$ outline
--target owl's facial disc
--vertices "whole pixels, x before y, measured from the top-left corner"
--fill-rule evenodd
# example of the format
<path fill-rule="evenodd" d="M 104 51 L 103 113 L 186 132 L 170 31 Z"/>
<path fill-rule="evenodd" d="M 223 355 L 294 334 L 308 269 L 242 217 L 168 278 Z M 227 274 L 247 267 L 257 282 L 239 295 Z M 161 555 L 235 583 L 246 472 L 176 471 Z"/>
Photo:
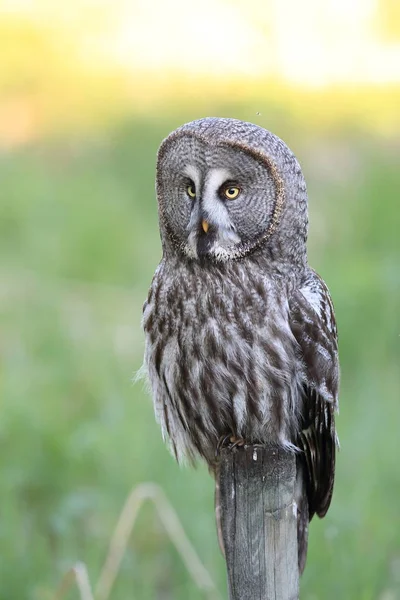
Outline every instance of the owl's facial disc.
<path fill-rule="evenodd" d="M 188 236 L 185 251 L 187 255 L 193 258 L 205 256 L 219 260 L 223 260 L 230 256 L 230 249 L 241 241 L 227 209 L 226 203 L 235 199 L 240 193 L 240 187 L 233 179 L 232 175 L 227 169 L 221 168 L 209 169 L 206 175 L 203 179 L 199 170 L 193 165 L 187 165 L 183 172 L 189 177 L 187 188 L 188 196 L 192 199 L 193 203 L 190 219 L 188 225 Z"/>
<path fill-rule="evenodd" d="M 220 262 L 244 257 L 259 248 L 276 225 L 277 215 L 278 182 L 273 167 L 266 161 L 265 157 L 226 142 L 217 143 L 192 135 L 172 134 L 160 148 L 157 166 L 157 193 L 164 251 L 177 251 L 194 260 L 203 259 Z"/>

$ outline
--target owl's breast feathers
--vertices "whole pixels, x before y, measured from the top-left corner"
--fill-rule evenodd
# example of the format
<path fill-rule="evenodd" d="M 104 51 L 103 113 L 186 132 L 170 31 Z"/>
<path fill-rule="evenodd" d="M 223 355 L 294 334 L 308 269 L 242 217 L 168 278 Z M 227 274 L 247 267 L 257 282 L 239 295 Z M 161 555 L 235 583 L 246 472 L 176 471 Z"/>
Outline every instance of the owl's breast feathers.
<path fill-rule="evenodd" d="M 192 460 L 199 454 L 212 464 L 218 439 L 223 435 L 232 433 L 251 442 L 267 442 L 304 448 L 314 474 L 326 465 L 315 461 L 315 447 L 325 435 L 334 436 L 332 410 L 337 390 L 332 373 L 337 367 L 336 346 L 332 346 L 329 326 L 307 296 L 308 287 L 292 296 L 279 280 L 267 275 L 256 262 L 247 261 L 245 269 L 239 261 L 204 268 L 196 262 L 169 261 L 162 262 L 154 277 L 147 301 L 144 306 L 143 323 L 146 335 L 145 362 L 153 394 L 156 416 L 178 460 L 187 457 Z M 321 495 L 326 499 L 326 493 L 319 488 L 314 493 L 317 504 Z M 308 489 L 316 484 L 311 474 Z M 314 300 L 320 292 L 311 290 Z"/>

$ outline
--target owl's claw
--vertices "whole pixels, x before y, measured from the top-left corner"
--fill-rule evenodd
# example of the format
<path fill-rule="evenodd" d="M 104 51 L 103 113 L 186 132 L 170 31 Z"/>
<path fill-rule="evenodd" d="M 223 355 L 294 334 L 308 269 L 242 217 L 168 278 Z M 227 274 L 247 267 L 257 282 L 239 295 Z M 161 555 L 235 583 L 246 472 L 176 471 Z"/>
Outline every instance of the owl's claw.
<path fill-rule="evenodd" d="M 219 438 L 215 453 L 216 458 L 220 454 L 221 448 L 226 447 L 231 449 L 244 446 L 246 443 L 244 439 L 236 436 L 232 434 L 226 434 L 228 435 L 223 435 Z"/>
<path fill-rule="evenodd" d="M 226 442 L 230 439 L 231 435 L 232 434 L 228 434 L 226 435 L 221 435 L 219 439 L 216 447 L 215 454 L 216 458 L 219 455 L 221 448 L 225 446 Z"/>
<path fill-rule="evenodd" d="M 244 446 L 246 442 L 245 441 L 243 438 L 238 438 L 234 436 L 232 436 L 230 437 L 230 441 L 231 445 L 229 446 L 231 450 L 232 449 L 236 447 L 240 447 Z"/>

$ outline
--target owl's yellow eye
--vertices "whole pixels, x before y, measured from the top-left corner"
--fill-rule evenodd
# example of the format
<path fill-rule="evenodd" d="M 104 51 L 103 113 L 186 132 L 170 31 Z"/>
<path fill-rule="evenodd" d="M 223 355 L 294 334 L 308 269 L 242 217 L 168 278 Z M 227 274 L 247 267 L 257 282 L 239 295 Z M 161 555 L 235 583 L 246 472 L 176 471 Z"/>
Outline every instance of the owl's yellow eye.
<path fill-rule="evenodd" d="M 230 186 L 226 188 L 225 188 L 223 193 L 224 193 L 225 198 L 229 199 L 230 200 L 236 199 L 240 193 L 240 188 L 236 186 Z"/>
<path fill-rule="evenodd" d="M 196 197 L 195 186 L 192 184 L 190 184 L 187 188 L 187 192 L 190 198 L 194 199 Z"/>

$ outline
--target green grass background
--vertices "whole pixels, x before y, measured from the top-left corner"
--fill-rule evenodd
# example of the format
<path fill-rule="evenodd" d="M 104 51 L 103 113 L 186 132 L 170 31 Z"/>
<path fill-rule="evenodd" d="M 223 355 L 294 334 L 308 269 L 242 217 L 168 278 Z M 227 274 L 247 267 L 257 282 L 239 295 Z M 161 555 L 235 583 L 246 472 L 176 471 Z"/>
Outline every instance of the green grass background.
<path fill-rule="evenodd" d="M 50 598 L 64 572 L 79 559 L 87 564 L 92 582 L 96 581 L 105 558 L 107 546 L 124 500 L 133 486 L 146 480 L 160 483 L 177 512 L 188 535 L 221 592 L 226 598 L 225 570 L 216 539 L 213 506 L 213 483 L 204 466 L 193 470 L 178 467 L 162 443 L 149 396 L 132 378 L 142 361 L 141 307 L 160 255 L 154 183 L 155 156 L 160 140 L 181 123 L 205 114 L 186 110 L 184 114 L 127 120 L 96 134 L 67 136 L 39 141 L 26 148 L 0 154 L 0 298 L 1 324 L 0 357 L 0 599 Z M 303 600 L 392 600 L 400 598 L 400 471 L 399 466 L 400 368 L 400 226 L 398 146 L 395 136 L 384 138 L 346 127 L 320 133 L 310 130 L 309 124 L 291 120 L 266 106 L 261 116 L 243 107 L 210 107 L 206 112 L 252 120 L 276 132 L 292 147 L 304 168 L 310 195 L 310 262 L 328 282 L 335 304 L 339 329 L 342 372 L 340 415 L 337 422 L 341 443 L 333 503 L 325 520 L 311 522 L 308 563 L 302 582 Z M 111 597 L 115 600 L 138 599 L 176 600 L 204 598 L 188 575 L 152 509 L 147 506 L 140 516 Z"/>

